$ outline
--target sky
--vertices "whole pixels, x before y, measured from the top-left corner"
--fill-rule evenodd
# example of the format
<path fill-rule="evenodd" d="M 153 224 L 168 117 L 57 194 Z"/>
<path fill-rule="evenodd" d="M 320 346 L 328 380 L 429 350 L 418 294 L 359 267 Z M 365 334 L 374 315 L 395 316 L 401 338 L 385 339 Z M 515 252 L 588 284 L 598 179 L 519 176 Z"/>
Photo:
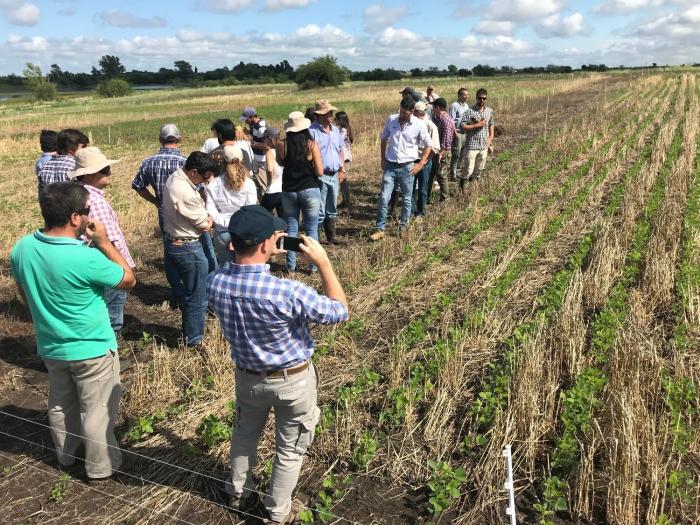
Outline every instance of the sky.
<path fill-rule="evenodd" d="M 397 0 L 190 0 L 176 1 L 149 0 L 112 2 L 76 0 L 0 0 L 0 74 L 21 73 L 26 62 L 38 63 L 45 72 L 54 62 L 64 70 L 89 72 L 103 54 L 117 55 L 128 70 L 172 67 L 175 60 L 186 60 L 201 71 L 241 62 L 277 63 L 286 58 L 294 67 L 324 54 L 336 56 L 340 64 L 355 70 L 392 67 L 402 69 L 437 67 L 444 69 L 450 64 L 470 68 L 477 64 L 522 66 L 555 64 L 575 66 L 604 62 L 607 66 L 700 63 L 700 0 L 459 0 L 408 2 Z"/>

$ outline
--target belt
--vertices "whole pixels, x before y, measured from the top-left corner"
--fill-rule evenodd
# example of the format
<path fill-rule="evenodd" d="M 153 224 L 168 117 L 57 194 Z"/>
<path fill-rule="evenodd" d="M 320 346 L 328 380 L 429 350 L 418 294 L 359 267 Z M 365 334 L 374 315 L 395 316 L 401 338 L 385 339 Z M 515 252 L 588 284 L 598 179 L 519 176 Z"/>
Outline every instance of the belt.
<path fill-rule="evenodd" d="M 272 378 L 279 378 L 300 373 L 308 369 L 310 365 L 310 361 L 308 360 L 302 364 L 294 367 L 283 369 L 276 369 L 265 371 L 258 371 L 246 369 L 236 364 L 237 369 L 246 374 Z"/>
<path fill-rule="evenodd" d="M 337 174 L 339 170 L 333 170 L 335 171 L 329 170 L 324 170 L 323 174 L 326 175 L 333 175 Z"/>
<path fill-rule="evenodd" d="M 388 163 L 393 164 L 399 167 L 404 167 L 411 164 L 413 164 L 417 161 L 414 160 L 402 163 L 394 162 L 396 161 L 391 161 L 387 160 Z"/>
<path fill-rule="evenodd" d="M 191 243 L 199 241 L 199 237 L 170 237 L 170 239 L 171 243 L 176 245 L 185 244 Z"/>

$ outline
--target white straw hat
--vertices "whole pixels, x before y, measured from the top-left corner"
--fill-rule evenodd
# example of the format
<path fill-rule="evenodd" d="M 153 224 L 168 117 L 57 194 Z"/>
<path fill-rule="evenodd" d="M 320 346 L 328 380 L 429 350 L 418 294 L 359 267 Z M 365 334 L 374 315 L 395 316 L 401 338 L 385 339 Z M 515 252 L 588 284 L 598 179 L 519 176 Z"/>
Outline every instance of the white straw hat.
<path fill-rule="evenodd" d="M 309 128 L 311 124 L 311 121 L 305 117 L 303 113 L 299 111 L 294 111 L 289 114 L 288 119 L 284 126 L 286 132 L 298 132 Z"/>
<path fill-rule="evenodd" d="M 76 162 L 76 169 L 67 172 L 68 179 L 74 179 L 80 176 L 97 173 L 106 167 L 119 162 L 119 160 L 109 160 L 97 147 L 92 146 L 79 149 L 74 155 Z"/>

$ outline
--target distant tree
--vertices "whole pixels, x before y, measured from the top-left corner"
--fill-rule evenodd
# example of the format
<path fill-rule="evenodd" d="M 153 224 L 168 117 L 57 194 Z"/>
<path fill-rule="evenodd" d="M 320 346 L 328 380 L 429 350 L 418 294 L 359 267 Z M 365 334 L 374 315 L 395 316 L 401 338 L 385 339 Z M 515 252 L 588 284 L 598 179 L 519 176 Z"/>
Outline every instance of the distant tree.
<path fill-rule="evenodd" d="M 448 64 L 447 70 L 449 74 L 450 75 L 454 76 L 458 74 L 458 69 L 456 65 L 450 64 L 449 66 Z"/>
<path fill-rule="evenodd" d="M 657 67 L 657 63 L 655 62 L 652 63 L 652 68 L 656 68 Z"/>
<path fill-rule="evenodd" d="M 309 89 L 315 87 L 325 87 L 341 85 L 348 76 L 348 71 L 337 63 L 337 59 L 329 55 L 316 58 L 308 63 L 300 65 L 296 71 L 295 80 L 300 89 Z"/>
<path fill-rule="evenodd" d="M 495 75 L 497 70 L 493 67 L 488 65 L 483 65 L 479 64 L 472 69 L 473 75 L 478 76 L 490 77 Z"/>
<path fill-rule="evenodd" d="M 177 70 L 180 80 L 186 81 L 191 79 L 194 77 L 195 73 L 190 63 L 184 60 L 179 60 L 174 62 L 175 69 Z"/>
<path fill-rule="evenodd" d="M 131 88 L 126 80 L 114 78 L 102 81 L 97 86 L 96 90 L 98 95 L 105 98 L 112 98 L 126 96 L 131 92 Z"/>
<path fill-rule="evenodd" d="M 26 85 L 30 88 L 35 98 L 42 101 L 54 100 L 57 96 L 57 92 L 55 84 L 49 82 L 48 78 L 43 75 L 41 69 L 38 65 L 28 62 L 23 73 Z"/>
<path fill-rule="evenodd" d="M 411 69 L 410 72 L 412 77 L 416 78 L 424 76 L 424 73 L 422 69 L 418 67 Z"/>
<path fill-rule="evenodd" d="M 121 63 L 119 57 L 111 55 L 104 55 L 99 59 L 100 73 L 104 78 L 110 79 L 121 76 L 125 73 L 125 67 Z"/>
<path fill-rule="evenodd" d="M 499 72 L 501 74 L 509 75 L 513 74 L 516 70 L 511 66 L 505 65 L 500 67 Z"/>
<path fill-rule="evenodd" d="M 461 77 L 467 77 L 472 75 L 472 71 L 466 68 L 460 68 L 457 72 L 458 76 Z"/>

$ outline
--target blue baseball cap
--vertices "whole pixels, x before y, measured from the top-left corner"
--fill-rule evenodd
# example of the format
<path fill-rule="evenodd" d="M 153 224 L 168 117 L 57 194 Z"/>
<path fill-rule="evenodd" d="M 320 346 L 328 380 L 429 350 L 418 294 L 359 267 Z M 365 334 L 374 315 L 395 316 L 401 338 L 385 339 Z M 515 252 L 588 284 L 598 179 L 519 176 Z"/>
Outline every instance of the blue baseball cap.
<path fill-rule="evenodd" d="M 256 116 L 256 109 L 253 107 L 246 107 L 243 111 L 240 118 L 241 121 L 244 121 L 249 118 Z"/>
<path fill-rule="evenodd" d="M 259 244 L 268 238 L 277 231 L 287 231 L 287 221 L 273 215 L 263 207 L 259 205 L 248 205 L 242 207 L 232 215 L 228 227 L 233 242 L 241 242 L 247 246 L 254 246 Z"/>

